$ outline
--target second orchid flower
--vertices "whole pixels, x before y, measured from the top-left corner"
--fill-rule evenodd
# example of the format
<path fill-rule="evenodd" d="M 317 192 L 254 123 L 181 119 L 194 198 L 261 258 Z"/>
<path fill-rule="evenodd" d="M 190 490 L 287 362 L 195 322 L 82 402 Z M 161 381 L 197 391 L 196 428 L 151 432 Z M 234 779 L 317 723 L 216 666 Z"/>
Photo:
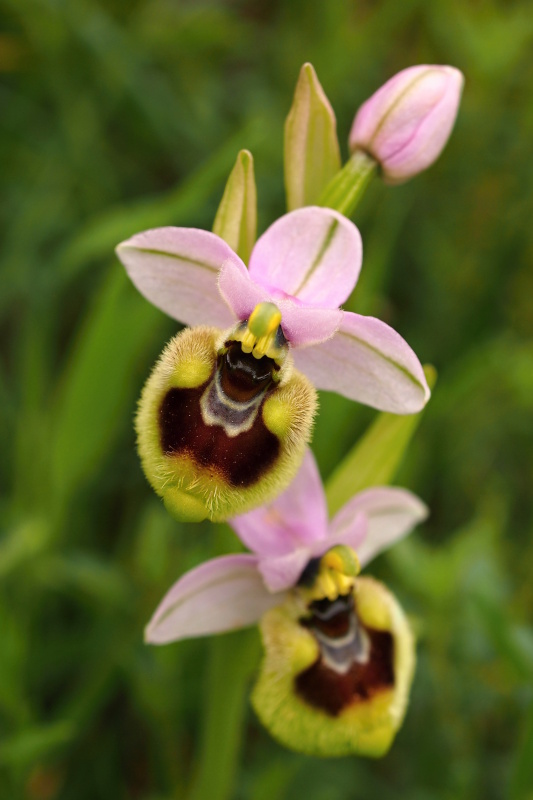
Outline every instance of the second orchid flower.
<path fill-rule="evenodd" d="M 208 561 L 183 576 L 170 590 L 154 614 L 145 634 L 148 642 L 157 644 L 244 627 L 260 621 L 266 655 L 252 697 L 258 716 L 275 737 L 290 748 L 314 755 L 382 755 L 389 747 L 405 713 L 414 666 L 414 644 L 407 620 L 397 601 L 383 585 L 369 577 L 358 577 L 359 568 L 407 533 L 428 514 L 425 505 L 407 490 L 385 487 L 366 490 L 353 497 L 328 524 L 324 492 L 312 454 L 308 451 L 294 483 L 270 505 L 231 520 L 231 524 L 252 553 L 225 556 Z"/>

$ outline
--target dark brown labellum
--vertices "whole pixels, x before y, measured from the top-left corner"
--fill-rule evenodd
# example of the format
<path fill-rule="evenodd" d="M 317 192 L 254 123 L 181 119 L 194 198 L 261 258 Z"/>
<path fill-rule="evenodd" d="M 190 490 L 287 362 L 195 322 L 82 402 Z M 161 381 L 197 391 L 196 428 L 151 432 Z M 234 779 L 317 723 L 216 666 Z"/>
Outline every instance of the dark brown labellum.
<path fill-rule="evenodd" d="M 304 700 L 332 716 L 336 716 L 343 710 L 353 704 L 367 701 L 380 691 L 390 688 L 394 685 L 394 643 L 391 633 L 368 628 L 358 618 L 354 604 L 353 595 L 339 597 L 332 601 L 326 598 L 310 604 L 311 617 L 299 620 L 316 638 L 320 648 L 320 654 L 316 662 L 295 678 L 296 690 Z"/>
<path fill-rule="evenodd" d="M 250 487 L 275 464 L 280 452 L 280 443 L 276 436 L 266 428 L 260 412 L 263 399 L 257 408 L 252 409 L 253 415 L 249 428 L 235 435 L 229 436 L 226 431 L 222 414 L 226 409 L 219 409 L 221 424 L 205 424 L 201 409 L 201 399 L 209 385 L 214 383 L 212 379 L 195 389 L 172 388 L 167 392 L 160 407 L 159 420 L 161 448 L 166 455 L 183 454 L 193 459 L 199 466 L 212 469 L 214 474 L 222 476 L 232 487 Z M 234 419 L 240 413 L 238 409 L 232 409 L 227 413 Z"/>

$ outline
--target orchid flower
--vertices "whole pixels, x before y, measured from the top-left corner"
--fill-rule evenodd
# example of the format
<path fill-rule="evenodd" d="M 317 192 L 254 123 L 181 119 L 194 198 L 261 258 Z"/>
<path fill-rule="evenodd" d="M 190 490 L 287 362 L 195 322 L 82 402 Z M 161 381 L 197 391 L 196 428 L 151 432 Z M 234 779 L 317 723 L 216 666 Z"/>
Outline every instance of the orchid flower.
<path fill-rule="evenodd" d="M 403 718 L 414 667 L 414 644 L 406 618 L 394 597 L 377 581 L 356 575 L 377 554 L 408 533 L 428 513 L 423 503 L 407 490 L 389 487 L 371 488 L 356 495 L 328 522 L 325 498 L 318 470 L 310 450 L 306 452 L 301 468 L 291 486 L 272 503 L 229 521 L 251 552 L 213 558 L 182 576 L 165 596 L 146 629 L 146 641 L 157 644 L 245 627 L 260 622 L 266 654 L 252 698 L 259 717 L 275 737 L 291 748 L 312 754 L 339 755 L 353 752 L 380 756 L 389 746 Z"/>
<path fill-rule="evenodd" d="M 420 362 L 405 341 L 390 327 L 376 319 L 340 310 L 357 281 L 362 261 L 361 237 L 354 223 L 330 208 L 304 207 L 279 218 L 257 241 L 251 253 L 249 268 L 221 237 L 203 230 L 169 227 L 141 232 L 118 246 L 117 252 L 134 284 L 147 299 L 182 323 L 195 327 L 176 336 L 165 350 L 143 392 L 137 418 L 139 448 L 145 473 L 172 513 L 184 520 L 225 519 L 268 501 L 285 488 L 298 469 L 309 439 L 316 401 L 314 387 L 331 390 L 379 409 L 404 414 L 420 411 L 430 395 Z"/>
<path fill-rule="evenodd" d="M 204 230 L 170 227 L 150 230 L 134 236 L 117 247 L 117 252 L 134 284 L 148 300 L 171 316 L 187 325 L 213 325 L 223 329 L 248 320 L 257 305 L 266 301 L 275 304 L 281 313 L 281 328 L 293 354 L 296 367 L 308 376 L 316 388 L 333 391 L 381 410 L 401 414 L 415 413 L 424 406 L 429 397 L 429 390 L 420 363 L 410 347 L 393 329 L 376 319 L 340 310 L 339 306 L 349 297 L 358 279 L 362 261 L 362 244 L 358 229 L 351 221 L 331 209 L 305 206 L 281 217 L 257 241 L 251 255 L 249 268 L 219 236 Z"/>

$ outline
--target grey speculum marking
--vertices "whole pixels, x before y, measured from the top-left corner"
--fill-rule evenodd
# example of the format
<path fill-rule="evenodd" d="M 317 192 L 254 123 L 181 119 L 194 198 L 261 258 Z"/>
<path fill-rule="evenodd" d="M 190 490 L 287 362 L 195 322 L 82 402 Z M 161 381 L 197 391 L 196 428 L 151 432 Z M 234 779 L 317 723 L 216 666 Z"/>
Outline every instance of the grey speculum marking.
<path fill-rule="evenodd" d="M 227 342 L 225 352 L 218 356 L 217 367 L 201 398 L 200 403 L 203 421 L 207 425 L 221 425 L 228 437 L 233 437 L 250 430 L 253 426 L 262 403 L 273 382 L 273 373 L 280 369 L 273 360 L 265 356 L 259 359 L 250 354 L 243 353 L 239 342 Z"/>
<path fill-rule="evenodd" d="M 341 674 L 348 672 L 354 662 L 364 664 L 368 662 L 370 654 L 370 638 L 363 629 L 355 613 L 353 595 L 339 596 L 335 601 L 319 601 L 312 604 L 313 614 L 311 628 L 315 637 L 319 643 L 323 662 L 331 669 Z"/>
<path fill-rule="evenodd" d="M 332 601 L 326 598 L 311 603 L 309 609 L 311 616 L 300 620 L 300 624 L 310 630 L 319 645 L 319 655 L 312 665 L 295 677 L 295 690 L 304 701 L 334 717 L 353 704 L 368 702 L 378 693 L 394 686 L 394 641 L 390 632 L 375 630 L 364 625 L 357 616 L 353 595 L 340 596 Z"/>

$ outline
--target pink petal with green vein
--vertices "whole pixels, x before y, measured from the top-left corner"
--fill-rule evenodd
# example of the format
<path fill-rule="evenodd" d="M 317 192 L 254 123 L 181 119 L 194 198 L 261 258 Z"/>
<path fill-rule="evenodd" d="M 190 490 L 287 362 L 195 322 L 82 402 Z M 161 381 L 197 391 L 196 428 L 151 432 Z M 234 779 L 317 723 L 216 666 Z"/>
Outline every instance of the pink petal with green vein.
<path fill-rule="evenodd" d="M 359 493 L 344 506 L 333 519 L 330 526 L 331 536 L 336 537 L 341 536 L 343 541 L 348 544 L 346 537 L 352 536 L 353 548 L 357 553 L 362 566 L 364 566 L 379 553 L 405 536 L 419 523 L 427 517 L 428 510 L 424 503 L 409 491 L 395 487 L 376 487 Z M 367 525 L 365 530 L 353 536 L 358 526 L 362 514 L 366 517 Z"/>
<path fill-rule="evenodd" d="M 217 284 L 220 267 L 228 259 L 240 263 L 240 259 L 221 238 L 207 231 L 189 228 L 164 227 L 137 234 L 119 245 L 116 251 L 134 285 L 149 301 L 172 317 L 188 325 L 207 324 L 226 328 L 234 321 L 232 313 L 219 293 Z"/>
<path fill-rule="evenodd" d="M 349 398 L 381 410 L 399 414 L 411 414 L 421 410 L 429 398 L 430 392 L 420 363 L 413 351 L 401 336 L 380 320 L 345 311 L 339 331 L 331 339 L 312 348 L 302 349 L 294 353 L 295 366 L 306 374 L 317 388 L 337 392 Z"/>
<path fill-rule="evenodd" d="M 282 293 L 272 291 L 254 281 L 244 264 L 229 259 L 223 264 L 219 278 L 219 289 L 221 294 L 232 309 L 236 317 L 242 320 L 247 319 L 257 304 L 268 299 L 278 306 L 282 314 L 281 326 L 288 341 L 295 347 L 322 342 L 333 336 L 340 324 L 344 313 L 338 309 L 310 307 L 288 298 L 284 298 Z"/>
<path fill-rule="evenodd" d="M 253 250 L 250 261 L 250 276 L 258 283 L 275 292 L 296 297 L 305 304 L 333 309 L 342 304 L 349 296 L 358 278 L 362 260 L 362 246 L 360 234 L 355 225 L 344 216 L 330 209 L 310 206 L 298 209 L 278 219 L 258 240 Z"/>
<path fill-rule="evenodd" d="M 272 594 L 267 590 L 257 567 L 257 557 L 247 554 L 239 554 L 220 557 L 204 563 L 184 575 L 168 592 L 157 609 L 146 629 L 145 638 L 148 643 L 161 644 L 181 639 L 206 635 L 245 627 L 256 623 L 268 609 L 283 602 L 284 595 Z"/>

